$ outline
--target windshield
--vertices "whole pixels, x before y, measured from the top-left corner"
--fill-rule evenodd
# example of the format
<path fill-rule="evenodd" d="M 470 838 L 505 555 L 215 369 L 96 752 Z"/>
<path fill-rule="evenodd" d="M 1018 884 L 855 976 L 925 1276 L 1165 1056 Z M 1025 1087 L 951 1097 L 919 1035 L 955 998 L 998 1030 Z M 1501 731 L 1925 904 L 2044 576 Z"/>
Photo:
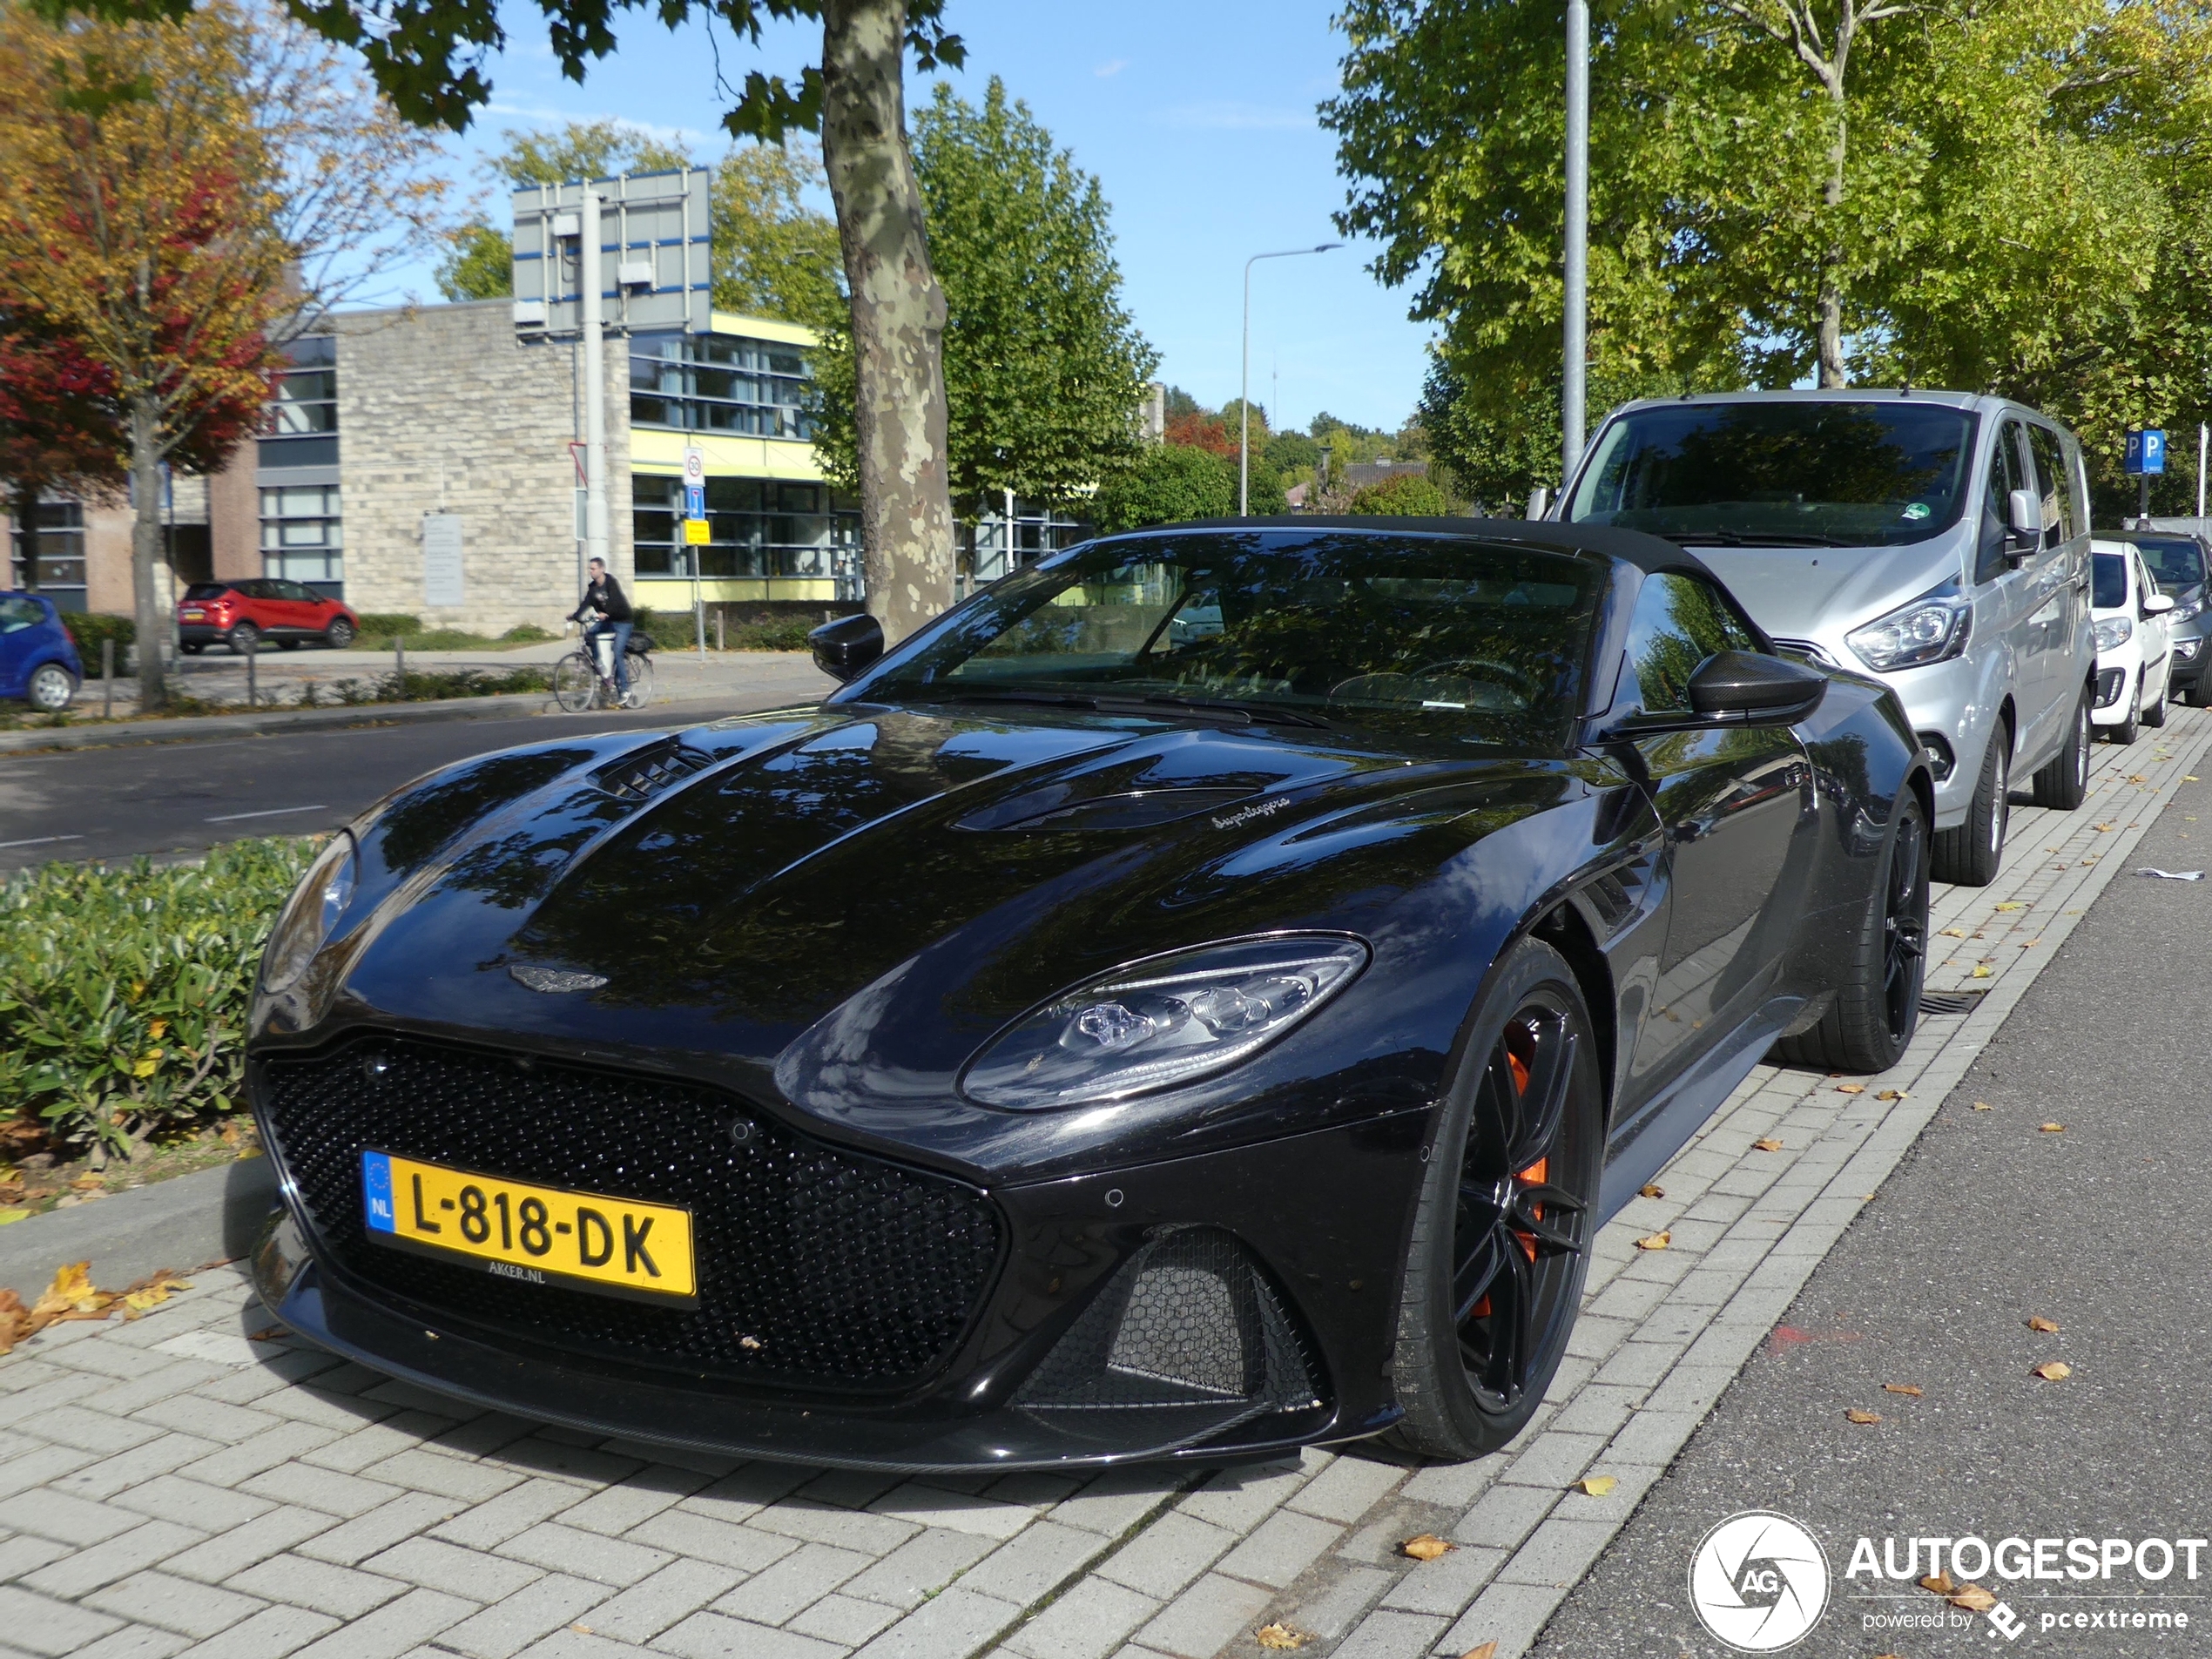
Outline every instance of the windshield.
<path fill-rule="evenodd" d="M 2127 602 L 2127 579 L 2123 555 L 2100 552 L 2093 555 L 2093 608 L 2114 609 L 2123 607 Z"/>
<path fill-rule="evenodd" d="M 1120 712 L 1170 712 L 1177 705 L 1244 718 L 1297 724 L 1395 723 L 1514 747 L 1561 747 L 1578 708 L 1606 567 L 1573 556 L 1457 539 L 1322 531 L 1216 532 L 1093 543 L 998 582 L 954 617 L 946 633 L 863 684 L 867 698 L 957 698 L 1062 701 Z"/>
<path fill-rule="evenodd" d="M 2130 537 L 2140 551 L 2161 591 L 2171 595 L 2205 582 L 2205 570 L 2202 550 L 2195 541 L 2187 537 L 2150 538 L 2137 536 Z"/>
<path fill-rule="evenodd" d="M 1923 541 L 1957 523 L 1967 498 L 1975 416 L 1954 408 L 1898 399 L 1873 402 L 1757 402 L 1688 404 L 1635 410 L 1608 424 L 1565 516 L 1569 522 L 1611 524 L 1654 533 L 1686 544 L 1775 546 L 1882 546 Z"/>

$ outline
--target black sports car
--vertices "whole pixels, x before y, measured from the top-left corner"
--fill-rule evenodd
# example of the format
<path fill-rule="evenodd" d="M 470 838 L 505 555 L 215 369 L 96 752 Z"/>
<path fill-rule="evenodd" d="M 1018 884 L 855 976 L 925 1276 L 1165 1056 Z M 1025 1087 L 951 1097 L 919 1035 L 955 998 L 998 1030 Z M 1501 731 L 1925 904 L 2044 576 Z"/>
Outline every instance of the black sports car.
<path fill-rule="evenodd" d="M 1091 542 L 995 583 L 890 652 L 866 617 L 818 629 L 816 656 L 846 685 L 820 705 L 665 733 L 577 736 L 465 761 L 401 790 L 331 841 L 271 938 L 253 1016 L 249 1087 L 286 1199 L 254 1258 L 260 1294 L 292 1329 L 432 1390 L 603 1432 L 794 1460 L 887 1468 L 1019 1468 L 1166 1457 L 1213 1463 L 1390 1430 L 1417 1451 L 1464 1457 L 1499 1446 L 1534 1410 L 1568 1339 L 1593 1237 L 1765 1054 L 1862 1070 L 1891 1063 L 1915 1028 L 1926 921 L 1929 776 L 1896 699 L 1875 682 L 1778 654 L 1695 557 L 1632 531 L 1494 521 L 1305 519 L 1186 526 Z"/>

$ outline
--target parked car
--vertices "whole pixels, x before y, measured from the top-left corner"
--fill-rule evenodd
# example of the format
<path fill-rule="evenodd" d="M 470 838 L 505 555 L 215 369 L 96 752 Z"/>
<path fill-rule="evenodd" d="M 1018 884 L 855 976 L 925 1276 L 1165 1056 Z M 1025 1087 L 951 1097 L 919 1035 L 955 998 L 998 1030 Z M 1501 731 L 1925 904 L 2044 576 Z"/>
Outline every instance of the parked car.
<path fill-rule="evenodd" d="M 1440 1456 L 1494 1450 L 1527 1421 L 1561 1361 L 1595 1236 L 1771 1049 L 1838 1071 L 1887 1067 L 1913 1035 L 1927 934 L 1929 765 L 1891 688 L 1779 654 L 1699 560 L 1661 539 L 1594 527 L 1433 519 L 1276 518 L 1177 527 L 1087 543 L 997 581 L 891 651 L 867 616 L 815 631 L 816 661 L 845 685 L 819 705 L 661 734 L 586 734 L 462 762 L 394 795 L 333 840 L 275 925 L 250 1015 L 248 1087 L 287 1206 L 253 1254 L 259 1292 L 290 1330 L 428 1389 L 605 1433 L 880 1470 L 1008 1470 L 1167 1457 L 1200 1465 L 1383 1432 Z"/>
<path fill-rule="evenodd" d="M 2145 530 L 2129 532 L 2119 538 L 2135 545 L 2160 591 L 2175 601 L 2175 609 L 2167 614 L 2173 649 L 2168 684 L 2172 697 L 2197 706 L 2212 706 L 2212 678 L 2205 673 L 2209 638 L 2212 638 L 2212 612 L 2207 612 L 2207 544 L 2202 537 L 2188 534 Z"/>
<path fill-rule="evenodd" d="M 1935 768 L 1936 879 L 1986 885 L 2001 864 L 2014 776 L 2032 772 L 2037 804 L 2071 810 L 2087 790 L 2093 647 L 2087 605 L 2088 497 L 2079 445 L 2069 433 L 2034 411 L 1998 398 L 1912 389 L 1731 394 L 1627 404 L 1602 423 L 1557 514 L 1572 523 L 1636 528 L 1696 551 L 1779 644 L 1818 661 L 1874 672 L 1896 691 Z"/>
<path fill-rule="evenodd" d="M 187 654 L 197 654 L 213 643 L 242 656 L 265 639 L 289 651 L 310 640 L 343 650 L 359 635 L 359 616 L 342 602 L 317 593 L 295 581 L 266 578 L 231 582 L 194 583 L 189 587 L 177 606 L 180 648 Z"/>
<path fill-rule="evenodd" d="M 69 706 L 84 680 L 84 664 L 78 659 L 77 647 L 51 599 L 40 593 L 0 593 L 0 698 L 19 698 L 44 714 L 57 714 Z"/>
<path fill-rule="evenodd" d="M 2175 608 L 2175 600 L 2161 592 L 2132 542 L 2093 541 L 2092 612 L 2094 637 L 2097 650 L 2093 720 L 2115 744 L 2134 744 L 2141 726 L 2161 727 L 2165 724 L 2168 672 L 2171 658 L 2169 616 Z"/>

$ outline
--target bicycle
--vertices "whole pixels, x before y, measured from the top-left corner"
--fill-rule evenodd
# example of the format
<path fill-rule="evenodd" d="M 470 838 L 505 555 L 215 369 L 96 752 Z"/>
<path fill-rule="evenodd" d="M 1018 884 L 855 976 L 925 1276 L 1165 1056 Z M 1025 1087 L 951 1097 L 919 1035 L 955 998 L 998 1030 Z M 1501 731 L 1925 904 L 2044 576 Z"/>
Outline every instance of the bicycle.
<path fill-rule="evenodd" d="M 653 683 L 650 637 L 633 632 L 624 658 L 628 691 L 618 696 L 614 678 L 610 637 L 604 635 L 587 635 L 589 655 L 583 647 L 560 658 L 554 667 L 553 685 L 556 703 L 564 711 L 581 712 L 600 708 L 641 709 L 650 700 Z"/>

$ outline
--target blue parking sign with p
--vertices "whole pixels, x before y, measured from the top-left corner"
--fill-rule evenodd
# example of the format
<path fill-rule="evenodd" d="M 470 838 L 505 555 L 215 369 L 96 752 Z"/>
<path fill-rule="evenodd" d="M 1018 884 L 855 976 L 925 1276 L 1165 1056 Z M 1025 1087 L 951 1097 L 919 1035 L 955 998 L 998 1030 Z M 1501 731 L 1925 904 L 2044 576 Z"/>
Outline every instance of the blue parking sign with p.
<path fill-rule="evenodd" d="M 2137 429 L 2127 433 L 2123 471 L 2128 475 L 2162 475 L 2166 468 L 2166 433 L 2161 429 Z"/>

